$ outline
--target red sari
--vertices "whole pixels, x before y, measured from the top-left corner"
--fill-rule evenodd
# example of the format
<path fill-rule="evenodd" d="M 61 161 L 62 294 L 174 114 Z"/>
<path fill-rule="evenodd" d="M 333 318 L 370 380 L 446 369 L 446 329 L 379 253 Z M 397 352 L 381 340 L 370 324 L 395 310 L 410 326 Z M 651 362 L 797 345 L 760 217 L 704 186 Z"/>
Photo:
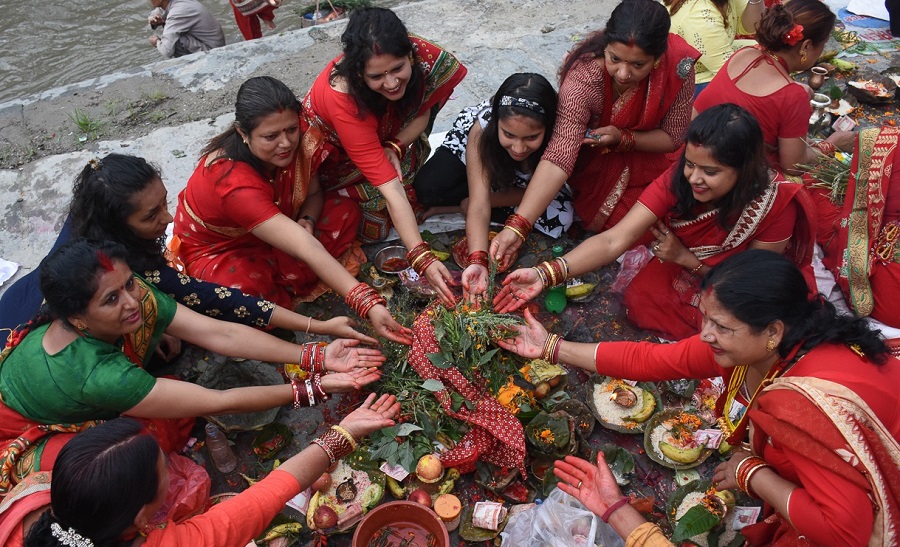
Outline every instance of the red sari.
<path fill-rule="evenodd" d="M 338 58 L 329 63 L 317 78 L 303 102 L 302 129 L 306 132 L 315 129 L 323 138 L 313 151 L 313 168 L 318 170 L 322 187 L 325 191 L 356 201 L 364 212 L 359 234 L 364 242 L 378 241 L 386 238 L 392 224 L 386 210 L 386 202 L 376 187 L 398 178 L 396 171 L 385 156 L 382 143 L 394 137 L 416 117 L 429 112 L 430 120 L 426 130 L 409 148 L 401 161 L 402 181 L 408 198 L 415 209 L 417 205 L 412 183 L 418 170 L 430 153 L 428 138 L 435 118 L 467 71 L 454 56 L 434 44 L 414 35 L 410 35 L 416 62 L 423 69 L 425 81 L 417 105 L 408 112 L 399 112 L 395 102 L 388 102 L 386 113 L 379 117 L 371 113 L 359 118 L 356 102 L 347 94 L 334 90 L 329 82 Z"/>
<path fill-rule="evenodd" d="M 900 251 L 900 190 L 891 191 L 891 187 L 900 188 L 900 154 L 896 153 L 900 135 L 900 128 L 884 127 L 860 131 L 854 154 L 847 190 L 842 208 L 825 201 L 820 202 L 821 216 L 834 219 L 832 225 L 834 231 L 825 237 L 819 237 L 825 251 L 824 263 L 832 272 L 854 312 L 861 316 L 869 316 L 895 328 L 900 328 Z"/>
<path fill-rule="evenodd" d="M 752 545 L 896 545 L 899 538 L 895 523 L 900 522 L 900 422 L 896 387 L 900 381 L 900 361 L 892 357 L 878 367 L 844 345 L 822 343 L 800 358 L 757 397 L 749 409 L 750 437 L 752 448 L 783 478 L 797 485 L 788 502 L 788 515 L 779 515 L 767 504 L 763 513 L 764 521 L 741 530 Z M 641 381 L 655 381 L 723 375 L 726 386 L 735 369 L 718 367 L 710 348 L 697 335 L 673 344 L 614 342 L 598 344 L 595 356 L 598 373 Z"/>
<path fill-rule="evenodd" d="M 764 193 L 747 205 L 732 229 L 728 231 L 718 225 L 718 210 L 700 214 L 694 220 L 681 220 L 671 217 L 671 210 L 677 202 L 671 190 L 671 179 L 677 163 L 646 189 L 639 201 L 667 225 L 683 244 L 707 266 L 713 266 L 733 255 L 749 248 L 753 241 L 776 242 L 791 238 L 785 253 L 799 266 L 806 276 L 808 285 L 814 289 L 815 285 L 811 264 L 815 232 L 815 210 L 811 200 L 802 185 L 784 181 L 778 173 Z M 680 339 L 696 334 L 699 330 L 701 315 L 699 311 L 699 278 L 678 264 L 651 260 L 637 274 L 626 289 L 625 302 L 629 319 L 637 326 L 664 334 L 668 339 Z"/>
<path fill-rule="evenodd" d="M 306 198 L 310 173 L 309 158 L 304 152 L 313 145 L 313 134 L 304 134 L 294 161 L 290 166 L 279 170 L 273 180 L 267 180 L 248 164 L 220 158 L 207 165 L 207 157 L 202 158 L 179 198 L 174 227 L 176 253 L 187 269 L 189 275 L 258 296 L 292 310 L 299 301 L 312 299 L 322 292 L 318 278 L 308 265 L 261 240 L 250 231 L 280 213 L 298 221 L 301 207 Z M 356 238 L 360 215 L 354 203 L 331 196 L 326 199 L 316 226 L 316 236 L 329 253 L 339 259 L 353 275 L 357 275 L 360 262 L 356 255 L 359 249 Z"/>
<path fill-rule="evenodd" d="M 636 131 L 664 130 L 671 138 L 676 150 L 681 146 L 690 121 L 694 82 L 694 63 L 700 54 L 677 35 L 669 34 L 667 51 L 659 59 L 658 64 L 638 86 L 614 101 L 612 81 L 604 65 L 593 59 L 575 64 L 561 85 L 558 116 L 553 135 L 542 158 L 555 164 L 569 175 L 568 182 L 574 192 L 575 211 L 588 229 L 596 231 L 613 226 L 630 210 L 645 187 L 671 165 L 674 158 L 669 154 L 636 151 L 616 152 L 581 144 L 587 130 L 611 125 Z"/>

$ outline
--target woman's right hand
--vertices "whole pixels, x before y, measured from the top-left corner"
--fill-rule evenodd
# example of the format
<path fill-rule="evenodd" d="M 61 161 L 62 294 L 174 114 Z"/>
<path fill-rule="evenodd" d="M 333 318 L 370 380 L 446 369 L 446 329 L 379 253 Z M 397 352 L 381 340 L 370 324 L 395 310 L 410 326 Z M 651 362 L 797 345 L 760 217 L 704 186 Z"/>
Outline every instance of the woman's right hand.
<path fill-rule="evenodd" d="M 355 369 L 349 372 L 329 373 L 321 375 L 321 384 L 324 391 L 329 394 L 350 392 L 358 390 L 367 385 L 380 379 L 383 373 L 378 369 Z"/>
<path fill-rule="evenodd" d="M 400 404 L 393 395 L 384 394 L 376 399 L 376 394 L 372 393 L 367 398 L 359 407 L 349 414 L 339 424 L 358 441 L 373 432 L 394 425 L 400 410 Z"/>
<path fill-rule="evenodd" d="M 561 479 L 557 486 L 564 492 L 578 499 L 585 507 L 598 516 L 604 514 L 610 506 L 622 499 L 622 494 L 609 467 L 605 461 L 604 455 L 601 450 L 597 456 L 597 463 L 596 467 L 586 460 L 569 455 L 563 460 L 557 460 L 554 465 L 554 474 Z"/>
<path fill-rule="evenodd" d="M 858 135 L 858 132 L 852 131 L 834 131 L 826 140 L 837 147 L 840 150 L 847 152 L 852 152 L 854 149 Z"/>
<path fill-rule="evenodd" d="M 492 239 L 489 249 L 489 254 L 500 266 L 501 271 L 507 265 L 511 265 L 516 259 L 517 252 L 523 241 L 517 234 L 510 229 L 503 229 Z"/>
<path fill-rule="evenodd" d="M 377 334 L 391 341 L 405 345 L 412 345 L 412 330 L 399 324 L 391 315 L 387 308 L 381 304 L 375 306 L 369 311 L 368 318 Z"/>
<path fill-rule="evenodd" d="M 549 334 L 542 324 L 534 318 L 530 311 L 526 309 L 524 314 L 526 321 L 526 325 L 513 325 L 510 329 L 516 332 L 515 336 L 510 338 L 497 340 L 496 342 L 501 348 L 526 358 L 534 359 L 542 357 L 544 346 L 547 340 Z"/>
<path fill-rule="evenodd" d="M 438 260 L 436 260 L 427 267 L 424 273 L 426 278 L 433 289 L 437 291 L 437 295 L 444 304 L 449 307 L 455 306 L 456 302 L 456 298 L 448 284 L 453 282 L 452 277 L 445 265 Z"/>
<path fill-rule="evenodd" d="M 317 330 L 317 334 L 326 334 L 336 338 L 346 338 L 359 340 L 360 342 L 371 345 L 377 345 L 378 341 L 376 339 L 366 335 L 356 330 L 355 327 L 358 327 L 358 323 L 352 319 L 346 316 L 337 316 L 326 321 L 322 321 Z"/>
<path fill-rule="evenodd" d="M 503 281 L 503 288 L 494 298 L 493 303 L 494 309 L 499 313 L 506 313 L 514 311 L 520 308 L 528 301 L 538 296 L 543 289 L 543 283 L 537 272 L 532 268 L 522 268 L 512 272 Z"/>
<path fill-rule="evenodd" d="M 481 301 L 487 290 L 489 271 L 484 266 L 477 264 L 470 264 L 464 271 L 462 277 L 463 297 L 473 304 Z"/>

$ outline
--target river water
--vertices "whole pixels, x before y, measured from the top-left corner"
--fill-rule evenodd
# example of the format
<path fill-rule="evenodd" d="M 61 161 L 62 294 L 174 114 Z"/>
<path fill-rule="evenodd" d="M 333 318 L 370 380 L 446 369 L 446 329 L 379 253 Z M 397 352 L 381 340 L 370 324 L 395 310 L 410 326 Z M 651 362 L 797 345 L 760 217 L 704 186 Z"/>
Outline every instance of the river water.
<path fill-rule="evenodd" d="M 152 31 L 147 22 L 147 16 L 152 9 L 147 0 L 90 0 L 78 1 L 38 0 L 24 1 L 0 0 L 0 81 L 0 103 L 56 87 L 151 63 L 163 59 L 147 40 Z M 301 10 L 308 2 L 301 0 L 287 0 L 276 12 L 277 29 L 270 31 L 263 26 L 263 36 L 301 28 Z M 228 44 L 243 40 L 234 20 L 233 13 L 228 0 L 201 0 L 222 24 Z M 379 0 L 373 4 L 389 7 L 404 3 L 396 0 Z"/>

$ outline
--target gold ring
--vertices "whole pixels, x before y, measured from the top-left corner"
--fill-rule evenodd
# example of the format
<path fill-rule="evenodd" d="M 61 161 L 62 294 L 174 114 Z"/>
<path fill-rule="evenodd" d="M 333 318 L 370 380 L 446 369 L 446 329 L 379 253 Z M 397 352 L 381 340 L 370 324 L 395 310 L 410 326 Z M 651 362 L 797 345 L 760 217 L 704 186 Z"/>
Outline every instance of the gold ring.
<path fill-rule="evenodd" d="M 654 254 L 659 252 L 659 244 L 658 244 L 653 247 Z"/>

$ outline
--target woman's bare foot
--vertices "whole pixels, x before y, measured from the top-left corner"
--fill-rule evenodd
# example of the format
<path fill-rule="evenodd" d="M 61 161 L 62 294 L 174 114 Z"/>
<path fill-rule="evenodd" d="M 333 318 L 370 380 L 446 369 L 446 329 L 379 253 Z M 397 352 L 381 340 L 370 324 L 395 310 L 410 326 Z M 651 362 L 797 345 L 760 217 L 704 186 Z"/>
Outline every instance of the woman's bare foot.
<path fill-rule="evenodd" d="M 270 19 L 262 19 L 266 26 L 269 30 L 273 30 L 276 28 L 276 24 L 274 20 L 275 19 L 268 20 Z"/>

